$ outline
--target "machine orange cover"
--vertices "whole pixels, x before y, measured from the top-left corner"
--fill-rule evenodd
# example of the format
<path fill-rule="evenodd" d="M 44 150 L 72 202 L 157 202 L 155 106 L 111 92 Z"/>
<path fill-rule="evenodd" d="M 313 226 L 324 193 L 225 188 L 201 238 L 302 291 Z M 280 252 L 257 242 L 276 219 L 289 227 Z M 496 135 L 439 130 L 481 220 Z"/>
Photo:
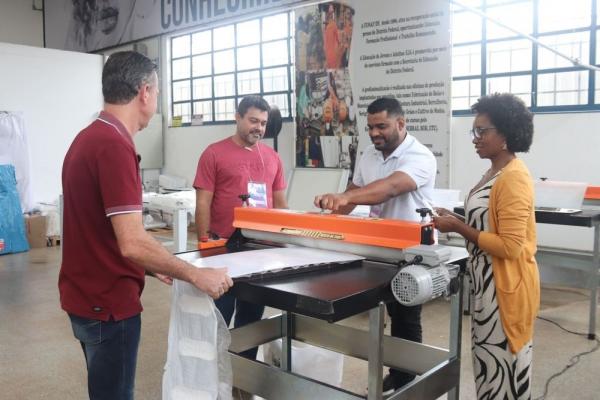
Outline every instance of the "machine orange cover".
<path fill-rule="evenodd" d="M 239 207 L 234 209 L 234 227 L 245 229 L 307 237 L 316 239 L 337 240 L 353 243 L 400 249 L 421 244 L 422 224 L 408 221 L 359 217 L 352 216 L 285 210 L 244 207 Z"/>
<path fill-rule="evenodd" d="M 227 239 L 215 239 L 217 240 L 199 241 L 198 242 L 198 249 L 201 250 L 215 248 L 219 247 L 223 247 L 226 245 Z"/>
<path fill-rule="evenodd" d="M 585 194 L 585 199 L 596 200 L 600 200 L 600 186 L 588 186 L 588 187 Z"/>

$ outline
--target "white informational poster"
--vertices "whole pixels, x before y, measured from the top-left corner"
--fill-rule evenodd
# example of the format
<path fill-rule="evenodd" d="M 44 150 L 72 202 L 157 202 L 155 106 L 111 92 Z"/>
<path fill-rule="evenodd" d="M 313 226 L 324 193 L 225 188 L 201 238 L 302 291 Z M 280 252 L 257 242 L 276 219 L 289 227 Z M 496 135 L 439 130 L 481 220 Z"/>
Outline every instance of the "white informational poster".
<path fill-rule="evenodd" d="M 338 166 L 348 167 L 348 157 L 353 168 L 355 159 L 370 142 L 367 130 L 367 106 L 378 97 L 393 96 L 399 100 L 404 108 L 407 131 L 432 150 L 437 159 L 438 166 L 437 187 L 447 187 L 449 170 L 451 54 L 449 2 L 445 0 L 420 1 L 416 0 L 395 1 L 381 0 L 350 0 L 341 2 L 326 2 L 296 10 L 296 34 L 297 166 L 321 167 Z M 358 135 L 358 152 L 353 140 Z"/>
<path fill-rule="evenodd" d="M 449 151 L 451 108 L 451 46 L 449 1 L 443 0 L 389 2 L 385 0 L 354 1 L 353 6 L 355 10 L 350 67 L 354 93 L 357 100 L 357 123 L 359 131 L 359 154 L 370 142 L 367 132 L 366 108 L 374 99 L 384 96 L 395 96 L 401 103 L 405 113 L 407 131 L 432 150 L 437 159 L 438 169 L 436 187 L 447 187 L 449 175 Z"/>

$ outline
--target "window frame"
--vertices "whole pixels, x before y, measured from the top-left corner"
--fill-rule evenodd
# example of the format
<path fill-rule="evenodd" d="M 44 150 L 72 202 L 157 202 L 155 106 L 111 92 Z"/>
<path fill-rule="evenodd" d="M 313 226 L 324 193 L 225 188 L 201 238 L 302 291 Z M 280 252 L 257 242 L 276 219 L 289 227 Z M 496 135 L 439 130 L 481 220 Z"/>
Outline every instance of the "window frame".
<path fill-rule="evenodd" d="M 575 112 L 600 111 L 600 99 L 596 98 L 596 82 L 595 73 L 584 67 L 573 65 L 572 66 L 540 69 L 538 65 L 538 55 L 541 47 L 536 43 L 532 43 L 531 54 L 531 71 L 520 71 L 496 73 L 488 73 L 487 59 L 488 55 L 488 44 L 509 41 L 524 38 L 515 34 L 511 36 L 486 40 L 487 24 L 494 24 L 481 16 L 481 40 L 476 40 L 454 44 L 452 49 L 472 45 L 481 45 L 481 61 L 480 74 L 462 75 L 452 76 L 453 81 L 480 79 L 480 96 L 486 95 L 488 78 L 507 77 L 521 75 L 531 75 L 530 102 L 530 111 L 540 113 Z M 587 100 L 586 104 L 538 106 L 538 75 L 566 72 L 578 72 L 580 71 L 589 71 L 587 81 Z M 538 28 L 540 0 L 509 0 L 488 5 L 488 0 L 482 0 L 480 6 L 476 7 L 485 13 L 489 8 L 520 3 L 532 3 L 532 36 L 537 39 L 571 33 L 579 33 L 583 32 L 589 34 L 589 60 L 586 64 L 600 66 L 597 57 L 597 37 L 600 33 L 597 17 L 598 0 L 590 0 L 590 7 L 591 17 L 589 26 L 581 26 L 574 28 L 539 33 Z M 452 109 L 452 116 L 472 114 L 470 109 Z M 452 12 L 456 13 L 471 12 L 457 6 Z"/>
<path fill-rule="evenodd" d="M 194 114 L 194 102 L 211 101 L 211 120 L 205 120 L 202 125 L 221 125 L 234 124 L 236 119 L 216 120 L 217 113 L 215 105 L 217 101 L 233 99 L 236 106 L 243 97 L 250 95 L 270 96 L 283 95 L 287 97 L 287 111 L 284 115 L 284 108 L 280 106 L 284 122 L 293 120 L 293 81 L 295 72 L 292 52 L 294 48 L 294 35 L 293 26 L 290 22 L 294 17 L 292 10 L 270 14 L 197 30 L 179 33 L 169 36 L 168 62 L 169 70 L 169 126 L 173 126 L 173 119 L 175 107 L 180 104 L 190 106 L 190 119 Z M 287 15 L 287 35 L 274 39 L 263 40 L 263 20 L 276 15 Z M 287 59 L 285 63 L 264 66 L 263 53 L 263 46 L 271 43 L 285 41 L 287 48 Z M 278 68 L 287 68 L 287 90 L 281 90 L 264 92 L 264 71 Z M 244 48 L 258 45 L 259 55 L 259 62 L 257 68 L 237 69 L 238 65 L 237 58 L 238 49 Z M 258 19 L 259 38 L 257 42 L 238 45 L 238 25 Z M 258 70 L 259 92 L 239 94 L 238 75 Z M 214 31 L 228 26 L 233 26 L 233 46 L 216 50 L 214 48 Z M 215 64 L 214 53 L 233 50 L 233 70 L 226 72 L 215 71 Z M 210 50 L 197 53 L 193 53 L 192 42 L 192 35 L 207 31 L 211 31 L 211 43 Z M 233 75 L 233 95 L 216 96 L 215 89 L 215 77 Z M 193 60 L 195 56 L 211 55 L 211 73 L 195 76 L 193 72 Z M 194 79 L 211 78 L 212 97 L 196 98 L 194 91 Z M 174 71 L 173 65 L 176 61 L 189 59 L 190 75 L 184 78 L 173 79 Z M 189 53 L 183 56 L 173 57 L 173 41 L 187 36 L 189 43 Z M 189 82 L 189 99 L 174 101 L 174 87 L 178 82 Z M 181 126 L 192 126 L 191 120 L 187 122 L 182 122 Z"/>

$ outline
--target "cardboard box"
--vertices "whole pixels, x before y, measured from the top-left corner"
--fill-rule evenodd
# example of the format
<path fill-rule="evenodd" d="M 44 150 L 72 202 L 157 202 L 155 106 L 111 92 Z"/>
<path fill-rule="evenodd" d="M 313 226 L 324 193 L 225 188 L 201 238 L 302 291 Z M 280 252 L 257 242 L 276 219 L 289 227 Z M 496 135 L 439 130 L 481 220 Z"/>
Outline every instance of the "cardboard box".
<path fill-rule="evenodd" d="M 46 234 L 47 228 L 47 221 L 46 216 L 38 215 L 32 215 L 25 218 L 27 239 L 31 248 L 36 248 L 47 247 L 47 238 Z"/>

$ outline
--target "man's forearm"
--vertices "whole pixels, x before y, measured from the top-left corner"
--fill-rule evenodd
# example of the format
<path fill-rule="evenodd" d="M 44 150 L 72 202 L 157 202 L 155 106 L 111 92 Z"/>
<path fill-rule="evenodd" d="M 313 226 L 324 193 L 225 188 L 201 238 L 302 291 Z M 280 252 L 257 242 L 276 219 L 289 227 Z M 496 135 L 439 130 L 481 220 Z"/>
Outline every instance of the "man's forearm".
<path fill-rule="evenodd" d="M 203 236 L 207 236 L 210 229 L 210 207 L 203 204 L 199 204 L 201 205 L 197 206 L 195 215 L 197 228 L 198 240 Z"/>
<path fill-rule="evenodd" d="M 199 215 L 200 220 L 198 224 L 198 239 L 199 239 L 203 236 L 207 236 L 209 232 L 210 228 L 210 213 L 204 213 L 200 212 Z"/>
<path fill-rule="evenodd" d="M 333 214 L 347 215 L 351 213 L 354 209 L 357 206 L 354 204 L 349 204 L 345 206 L 341 206 L 338 210 L 334 211 L 333 210 Z"/>
<path fill-rule="evenodd" d="M 133 241 L 126 249 L 122 249 L 123 254 L 126 258 L 143 267 L 148 271 L 152 273 L 158 273 L 169 276 L 173 278 L 186 281 L 190 281 L 190 269 L 193 268 L 188 263 L 174 256 L 170 253 L 156 240 L 147 234 Z"/>
<path fill-rule="evenodd" d="M 383 203 L 396 195 L 392 186 L 383 182 L 375 182 L 363 187 L 350 190 L 344 193 L 348 200 L 349 205 L 355 206 L 358 205 L 374 205 Z"/>

